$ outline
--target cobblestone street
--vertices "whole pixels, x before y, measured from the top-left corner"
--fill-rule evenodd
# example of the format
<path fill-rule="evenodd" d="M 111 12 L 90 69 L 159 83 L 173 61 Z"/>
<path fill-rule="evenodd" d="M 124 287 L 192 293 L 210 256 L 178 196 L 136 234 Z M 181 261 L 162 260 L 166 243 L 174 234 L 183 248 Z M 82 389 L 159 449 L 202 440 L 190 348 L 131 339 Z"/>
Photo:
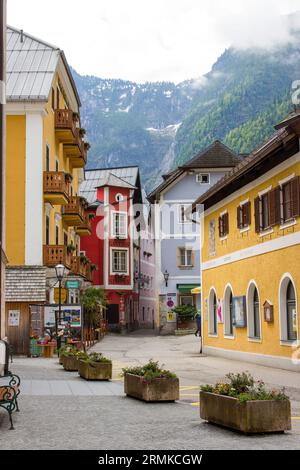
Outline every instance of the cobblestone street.
<path fill-rule="evenodd" d="M 110 336 L 95 346 L 94 350 L 101 352 L 113 359 L 114 369 L 113 381 L 109 383 L 92 383 L 81 380 L 76 373 L 66 373 L 59 365 L 57 360 L 17 358 L 11 368 L 13 372 L 19 374 L 22 380 L 22 392 L 20 400 L 21 413 L 14 415 L 15 431 L 9 431 L 8 416 L 2 409 L 0 413 L 0 449 L 91 449 L 95 450 L 134 449 L 167 450 L 180 449 L 300 449 L 300 385 L 299 374 L 291 372 L 209 357 L 200 357 L 198 353 L 199 341 L 193 336 L 180 338 L 174 337 L 160 337 L 140 332 L 127 336 Z M 246 437 L 202 422 L 199 417 L 199 385 L 207 383 L 212 383 L 224 377 L 225 373 L 249 370 L 258 379 L 262 379 L 271 387 L 285 387 L 292 400 L 293 431 L 284 435 Z M 177 373 L 180 378 L 181 388 L 180 401 L 176 404 L 146 404 L 125 397 L 120 373 L 124 366 L 144 363 L 151 358 L 158 360 Z"/>

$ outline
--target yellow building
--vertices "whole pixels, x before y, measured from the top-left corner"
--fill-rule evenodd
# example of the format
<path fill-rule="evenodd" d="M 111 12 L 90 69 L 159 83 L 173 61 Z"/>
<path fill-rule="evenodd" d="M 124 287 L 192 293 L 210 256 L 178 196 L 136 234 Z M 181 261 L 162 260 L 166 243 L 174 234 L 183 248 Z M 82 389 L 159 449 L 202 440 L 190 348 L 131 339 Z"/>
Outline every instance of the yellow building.
<path fill-rule="evenodd" d="M 85 201 L 79 197 L 79 186 L 83 179 L 89 145 L 84 140 L 85 133 L 80 124 L 80 99 L 63 51 L 18 30 L 8 27 L 7 32 L 7 120 L 6 222 L 7 255 L 8 261 L 6 287 L 6 316 L 8 336 L 18 354 L 28 352 L 29 337 L 31 332 L 40 332 L 43 321 L 41 305 L 55 303 L 53 286 L 57 283 L 54 269 L 57 264 L 64 264 L 67 272 L 74 282 L 75 290 L 70 292 L 66 302 L 78 303 L 79 290 L 91 279 L 90 264 L 80 262 L 80 235 L 90 234 L 90 222 L 85 210 Z"/>
<path fill-rule="evenodd" d="M 255 151 L 197 201 L 193 209 L 202 214 L 201 230 L 202 286 L 202 312 L 204 352 L 208 354 L 292 370 L 300 371 L 300 353 L 299 344 L 300 324 L 298 310 L 300 299 L 300 154 L 299 150 L 300 114 L 294 113 L 276 127 L 277 132 L 269 141 Z"/>

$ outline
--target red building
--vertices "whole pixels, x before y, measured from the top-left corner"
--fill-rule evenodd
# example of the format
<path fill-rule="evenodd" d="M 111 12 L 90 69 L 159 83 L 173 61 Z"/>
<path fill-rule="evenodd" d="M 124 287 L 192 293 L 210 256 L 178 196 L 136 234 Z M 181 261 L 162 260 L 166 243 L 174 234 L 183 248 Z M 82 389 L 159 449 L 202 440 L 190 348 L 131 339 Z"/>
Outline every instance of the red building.
<path fill-rule="evenodd" d="M 142 203 L 140 175 L 138 167 L 92 170 L 86 170 L 86 178 L 81 187 L 81 196 L 88 200 L 92 227 L 92 236 L 82 237 L 81 248 L 83 252 L 98 268 L 93 275 L 93 285 L 104 289 L 109 303 L 107 314 L 110 329 L 134 329 L 137 325 L 139 306 L 139 287 L 138 283 L 139 275 L 138 271 L 140 251 L 139 235 L 135 215 L 137 205 Z"/>

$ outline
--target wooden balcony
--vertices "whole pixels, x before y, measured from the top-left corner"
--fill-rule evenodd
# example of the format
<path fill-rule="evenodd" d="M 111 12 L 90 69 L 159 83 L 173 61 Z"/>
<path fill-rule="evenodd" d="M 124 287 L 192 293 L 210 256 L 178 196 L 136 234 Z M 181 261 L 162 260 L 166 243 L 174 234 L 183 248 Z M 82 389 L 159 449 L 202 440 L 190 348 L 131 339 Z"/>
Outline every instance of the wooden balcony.
<path fill-rule="evenodd" d="M 85 217 L 85 207 L 84 200 L 81 198 L 76 196 L 74 197 L 75 196 L 71 197 L 69 203 L 65 206 L 63 208 L 62 214 L 64 223 L 68 226 L 75 227 L 79 226 L 84 223 Z"/>
<path fill-rule="evenodd" d="M 81 257 L 75 256 L 73 258 L 72 256 L 71 274 L 78 276 L 80 276 L 86 278 L 87 270 L 87 265 L 83 264 L 80 258 Z"/>
<path fill-rule="evenodd" d="M 63 172 L 44 172 L 44 200 L 54 205 L 65 205 L 69 203 L 70 185 L 70 181 L 67 175 Z"/>
<path fill-rule="evenodd" d="M 45 245 L 43 251 L 43 262 L 45 266 L 50 267 L 54 267 L 59 264 L 63 264 L 66 268 L 70 269 L 72 262 L 72 255 L 68 251 L 66 246 L 62 245 Z"/>
<path fill-rule="evenodd" d="M 66 157 L 69 158 L 71 164 L 73 168 L 82 168 L 86 165 L 87 161 L 87 155 L 89 148 L 89 144 L 83 141 L 83 137 L 80 129 L 75 129 L 75 135 L 72 142 L 64 145 L 64 152 Z"/>
<path fill-rule="evenodd" d="M 76 233 L 81 236 L 90 236 L 92 233 L 92 225 L 91 220 L 88 215 L 89 214 L 85 214 L 83 223 L 77 226 L 76 229 Z"/>
<path fill-rule="evenodd" d="M 76 122 L 74 118 L 74 114 L 72 110 L 55 110 L 55 128 L 57 137 L 59 141 L 65 144 L 72 143 L 77 134 Z"/>

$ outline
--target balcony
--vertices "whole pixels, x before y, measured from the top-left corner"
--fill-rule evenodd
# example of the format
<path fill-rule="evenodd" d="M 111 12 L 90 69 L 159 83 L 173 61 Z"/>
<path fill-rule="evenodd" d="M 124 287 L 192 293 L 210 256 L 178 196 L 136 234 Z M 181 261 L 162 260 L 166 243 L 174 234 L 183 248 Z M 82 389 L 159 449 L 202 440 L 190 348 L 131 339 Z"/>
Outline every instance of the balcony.
<path fill-rule="evenodd" d="M 75 196 L 76 197 L 71 197 L 69 203 L 65 206 L 63 208 L 62 214 L 64 223 L 68 226 L 75 227 L 79 226 L 84 223 L 85 217 L 85 210 L 86 204 L 82 198 Z"/>
<path fill-rule="evenodd" d="M 54 205 L 65 205 L 69 203 L 70 185 L 70 181 L 69 176 L 62 172 L 44 172 L 44 200 Z"/>
<path fill-rule="evenodd" d="M 83 264 L 80 258 L 81 257 L 74 256 L 72 258 L 71 273 L 69 274 L 80 276 L 85 278 L 87 269 L 86 266 L 88 265 Z"/>
<path fill-rule="evenodd" d="M 89 214 L 85 214 L 83 223 L 77 226 L 76 229 L 76 233 L 81 236 L 90 236 L 92 233 L 92 225 L 91 220 L 88 215 Z"/>
<path fill-rule="evenodd" d="M 45 245 L 43 251 L 43 262 L 45 266 L 50 267 L 54 267 L 59 264 L 63 264 L 66 268 L 70 269 L 72 262 L 72 255 L 68 251 L 66 246 L 62 245 Z"/>
<path fill-rule="evenodd" d="M 90 147 L 89 144 L 83 141 L 83 136 L 82 129 L 75 129 L 75 134 L 73 139 L 71 143 L 64 144 L 64 152 L 66 157 L 69 158 L 71 166 L 74 168 L 82 168 L 86 165 L 87 161 L 87 154 Z"/>
<path fill-rule="evenodd" d="M 74 142 L 74 138 L 77 134 L 76 121 L 74 118 L 74 114 L 73 111 L 69 110 L 55 110 L 55 126 L 56 134 L 60 142 L 66 144 Z"/>

